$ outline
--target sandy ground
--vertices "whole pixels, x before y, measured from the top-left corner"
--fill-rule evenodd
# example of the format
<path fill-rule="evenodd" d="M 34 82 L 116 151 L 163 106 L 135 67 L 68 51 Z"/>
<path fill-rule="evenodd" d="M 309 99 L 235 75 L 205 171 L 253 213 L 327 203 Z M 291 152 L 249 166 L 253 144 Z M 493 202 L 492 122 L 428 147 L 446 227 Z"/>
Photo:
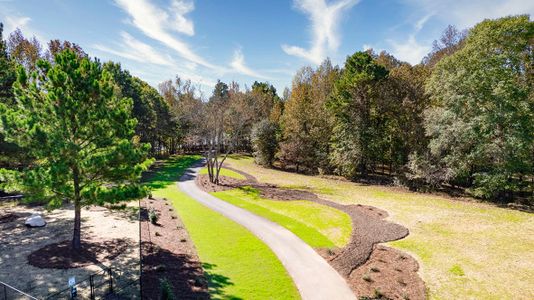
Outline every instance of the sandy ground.
<path fill-rule="evenodd" d="M 106 266 L 125 272 L 126 276 L 138 276 L 139 268 L 139 227 L 137 219 L 137 214 L 132 208 L 138 205 L 136 201 L 128 208 L 124 210 L 111 210 L 101 207 L 82 208 L 82 238 L 97 237 L 103 240 L 109 240 L 117 238 L 125 239 L 129 242 L 126 251 L 111 261 L 101 261 L 99 265 L 93 265 L 72 269 L 42 269 L 29 265 L 27 257 L 32 252 L 49 244 L 72 239 L 72 233 L 74 212 L 71 206 L 49 212 L 41 207 L 30 207 L 1 204 L 0 209 L 0 215 L 15 214 L 20 217 L 12 221 L 0 224 L 0 280 L 9 284 L 31 295 L 41 298 L 61 290 L 68 288 L 68 277 L 75 276 L 77 282 L 84 280 L 91 274 L 102 271 Z M 47 222 L 47 226 L 40 228 L 27 228 L 24 224 L 25 219 L 33 213 L 40 213 Z M 81 296 L 88 291 L 88 282 L 79 286 L 78 292 Z M 66 296 L 62 294 L 60 298 Z"/>

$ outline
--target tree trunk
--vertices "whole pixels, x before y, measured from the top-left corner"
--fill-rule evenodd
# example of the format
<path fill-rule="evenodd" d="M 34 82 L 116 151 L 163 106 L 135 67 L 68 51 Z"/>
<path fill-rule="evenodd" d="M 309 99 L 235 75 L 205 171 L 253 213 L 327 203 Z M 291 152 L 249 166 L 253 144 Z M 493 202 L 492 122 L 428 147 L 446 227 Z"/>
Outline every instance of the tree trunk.
<path fill-rule="evenodd" d="M 75 212 L 74 227 L 72 243 L 72 248 L 77 250 L 81 249 L 81 205 L 79 181 L 79 171 L 77 167 L 73 167 L 73 179 L 75 196 L 74 198 Z"/>

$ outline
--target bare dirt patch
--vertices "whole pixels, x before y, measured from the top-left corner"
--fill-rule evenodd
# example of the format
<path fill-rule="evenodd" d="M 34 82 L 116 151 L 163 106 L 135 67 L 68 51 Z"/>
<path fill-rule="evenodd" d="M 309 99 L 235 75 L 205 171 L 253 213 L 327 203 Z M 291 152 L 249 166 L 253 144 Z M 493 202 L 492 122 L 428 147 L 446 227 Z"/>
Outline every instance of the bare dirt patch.
<path fill-rule="evenodd" d="M 210 183 L 207 177 L 198 176 L 197 184 L 207 192 L 221 191 L 244 186 L 250 186 L 258 190 L 263 198 L 283 201 L 302 200 L 311 201 L 338 209 L 346 213 L 351 217 L 353 229 L 349 243 L 341 249 L 316 249 L 339 273 L 347 279 L 351 287 L 358 296 L 379 297 L 387 299 L 425 299 L 425 284 L 416 271 L 420 268 L 417 261 L 407 254 L 398 250 L 377 244 L 405 238 L 409 233 L 408 229 L 400 225 L 385 220 L 388 216 L 388 212 L 372 206 L 356 205 L 344 205 L 322 199 L 310 191 L 280 188 L 275 185 L 260 183 L 251 175 L 226 166 L 226 168 L 246 176 L 247 180 L 238 180 L 222 176 L 219 179 L 222 185 L 218 186 Z M 384 272 L 377 272 L 362 285 L 363 277 L 367 278 L 367 272 L 369 268 L 379 269 L 375 264 L 379 264 Z M 401 260 L 394 258 L 402 256 Z"/>
<path fill-rule="evenodd" d="M 141 232 L 143 265 L 142 284 L 142 299 L 161 299 L 161 280 L 166 280 L 172 286 L 174 295 L 182 299 L 209 299 L 208 287 L 202 266 L 192 242 L 182 222 L 174 211 L 170 202 L 163 199 L 144 199 L 142 203 L 141 220 Z M 148 213 L 149 209 L 154 209 L 158 216 L 157 224 L 151 224 L 148 219 Z"/>

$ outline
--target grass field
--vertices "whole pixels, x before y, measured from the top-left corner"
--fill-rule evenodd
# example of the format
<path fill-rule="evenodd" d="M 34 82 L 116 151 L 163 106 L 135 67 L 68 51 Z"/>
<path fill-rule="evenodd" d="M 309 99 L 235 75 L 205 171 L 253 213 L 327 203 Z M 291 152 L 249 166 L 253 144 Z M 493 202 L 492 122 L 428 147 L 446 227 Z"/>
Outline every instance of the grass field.
<path fill-rule="evenodd" d="M 154 196 L 170 199 L 187 229 L 194 243 L 208 276 L 210 292 L 212 299 L 300 299 L 298 292 L 287 272 L 271 250 L 260 240 L 242 226 L 207 208 L 180 191 L 175 183 L 186 167 L 196 159 L 195 157 L 184 157 L 171 160 L 158 172 L 148 184 L 156 188 L 153 192 Z"/>
<path fill-rule="evenodd" d="M 211 193 L 215 196 L 230 203 L 248 210 L 256 214 L 264 217 L 283 226 L 294 233 L 311 246 L 318 248 L 323 248 L 342 247 L 348 243 L 352 229 L 350 217 L 345 213 L 333 208 L 308 201 L 278 201 L 261 198 L 258 190 L 250 187 L 243 187 L 243 188 Z"/>
<path fill-rule="evenodd" d="M 234 156 L 226 160 L 231 166 L 253 175 L 260 181 L 279 185 L 285 187 L 306 189 L 319 194 L 326 199 L 347 204 L 359 204 L 371 205 L 387 210 L 390 215 L 389 220 L 404 225 L 411 231 L 407 238 L 389 244 L 394 247 L 405 251 L 417 258 L 421 266 L 420 274 L 427 284 L 430 299 L 534 299 L 534 216 L 528 213 L 495 207 L 494 205 L 469 201 L 459 201 L 436 195 L 413 193 L 402 189 L 359 184 L 346 181 L 325 178 L 318 176 L 308 176 L 262 168 L 254 164 L 251 158 L 244 156 Z"/>

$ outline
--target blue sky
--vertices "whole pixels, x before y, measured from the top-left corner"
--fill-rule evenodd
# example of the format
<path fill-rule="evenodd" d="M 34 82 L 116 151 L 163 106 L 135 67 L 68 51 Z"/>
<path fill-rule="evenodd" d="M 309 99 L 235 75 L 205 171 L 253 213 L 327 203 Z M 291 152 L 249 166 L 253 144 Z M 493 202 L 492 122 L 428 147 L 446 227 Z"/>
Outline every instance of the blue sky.
<path fill-rule="evenodd" d="M 415 64 L 431 49 L 432 41 L 438 38 L 448 23 L 461 29 L 469 27 L 486 18 L 493 18 L 514 14 L 534 14 L 534 1 L 522 0 L 390 0 L 262 0 L 104 0 L 94 1 L 72 0 L 0 0 L 0 22 L 4 23 L 6 33 L 19 27 L 27 37 L 34 35 L 44 44 L 51 39 L 69 40 L 82 46 L 86 52 L 104 61 L 111 60 L 119 62 L 133 74 L 155 86 L 164 80 L 173 78 L 177 75 L 200 86 L 205 96 L 209 96 L 213 84 L 218 79 L 228 82 L 235 80 L 242 86 L 251 84 L 254 80 L 272 82 L 281 94 L 284 87 L 289 87 L 294 72 L 305 65 L 316 65 L 328 56 L 336 64 L 342 64 L 347 55 L 371 47 L 377 50 L 386 50 L 402 60 Z"/>

